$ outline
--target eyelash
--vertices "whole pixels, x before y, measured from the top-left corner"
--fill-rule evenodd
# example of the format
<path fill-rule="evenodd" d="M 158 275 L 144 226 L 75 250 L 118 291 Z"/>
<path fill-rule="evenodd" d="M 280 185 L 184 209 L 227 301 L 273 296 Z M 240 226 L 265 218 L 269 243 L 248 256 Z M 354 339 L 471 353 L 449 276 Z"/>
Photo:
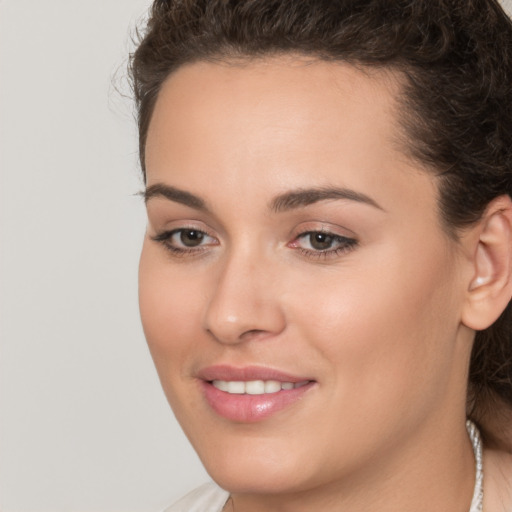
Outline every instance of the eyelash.
<path fill-rule="evenodd" d="M 357 246 L 358 242 L 356 239 L 346 237 L 324 230 L 310 230 L 299 234 L 289 246 L 297 249 L 300 253 L 309 258 L 317 260 L 321 259 L 324 260 L 332 258 L 335 258 L 352 250 Z M 339 244 L 339 246 L 335 248 L 330 248 L 323 250 L 308 249 L 298 246 L 298 241 L 312 236 L 313 235 L 322 235 L 332 239 L 332 244 Z"/>
<path fill-rule="evenodd" d="M 335 258 L 354 249 L 358 244 L 358 240 L 343 236 L 324 230 L 310 230 L 305 232 L 298 234 L 293 241 L 288 244 L 288 246 L 297 250 L 305 257 L 316 260 L 320 259 L 325 260 L 331 258 Z M 172 244 L 172 239 L 175 235 L 182 234 L 187 231 L 196 233 L 202 237 L 215 238 L 202 230 L 191 228 L 180 228 L 163 232 L 151 237 L 154 241 L 163 245 L 173 256 L 182 257 L 197 255 L 201 254 L 206 249 L 202 244 L 195 247 L 178 247 Z M 308 249 L 298 246 L 299 241 L 315 235 L 319 234 L 332 238 L 332 244 L 336 243 L 340 245 L 333 249 L 329 248 L 322 250 Z"/>
<path fill-rule="evenodd" d="M 162 244 L 166 250 L 168 250 L 173 256 L 180 257 L 184 257 L 190 255 L 195 255 L 201 253 L 205 250 L 203 246 L 191 247 L 177 247 L 172 244 L 172 239 L 175 235 L 189 231 L 190 232 L 194 232 L 203 237 L 214 238 L 204 231 L 194 228 L 188 228 L 184 227 L 176 229 L 162 232 L 150 238 L 155 241 Z"/>

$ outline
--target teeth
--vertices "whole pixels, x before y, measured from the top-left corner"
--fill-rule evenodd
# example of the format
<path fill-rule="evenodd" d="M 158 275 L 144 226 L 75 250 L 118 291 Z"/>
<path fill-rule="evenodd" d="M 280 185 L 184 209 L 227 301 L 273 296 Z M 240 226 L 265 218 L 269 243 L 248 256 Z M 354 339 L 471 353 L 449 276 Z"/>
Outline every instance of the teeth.
<path fill-rule="evenodd" d="M 218 389 L 222 391 L 228 392 L 228 382 L 226 381 L 215 380 L 214 382 L 213 380 L 213 385 Z"/>
<path fill-rule="evenodd" d="M 227 382 L 227 392 L 231 394 L 244 394 L 245 392 L 245 383 L 240 381 L 231 381 Z"/>
<path fill-rule="evenodd" d="M 270 381 L 265 381 L 264 386 L 264 392 L 267 393 L 274 393 L 279 392 L 282 388 L 282 384 L 278 381 L 268 380 Z"/>
<path fill-rule="evenodd" d="M 261 380 L 247 381 L 232 381 L 214 380 L 212 382 L 213 386 L 220 390 L 233 394 L 245 394 L 256 395 L 276 393 L 282 390 L 289 390 L 306 385 L 309 381 L 304 381 L 296 383 L 288 382 L 283 382 L 272 380 L 265 381 Z"/>
<path fill-rule="evenodd" d="M 255 395 L 259 395 L 264 393 L 265 391 L 265 382 L 261 380 L 257 380 L 255 381 L 249 381 L 245 383 L 245 392 L 248 394 Z"/>

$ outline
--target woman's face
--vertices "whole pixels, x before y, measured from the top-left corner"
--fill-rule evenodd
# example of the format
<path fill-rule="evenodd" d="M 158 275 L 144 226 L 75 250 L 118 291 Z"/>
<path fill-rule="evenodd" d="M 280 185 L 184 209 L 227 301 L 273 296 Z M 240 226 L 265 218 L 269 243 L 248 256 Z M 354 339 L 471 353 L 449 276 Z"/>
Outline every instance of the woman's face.
<path fill-rule="evenodd" d="M 464 257 L 444 231 L 438 218 L 436 180 L 405 155 L 397 115 L 398 82 L 389 73 L 366 74 L 346 65 L 281 57 L 243 64 L 194 63 L 177 70 L 162 87 L 150 125 L 146 149 L 148 226 L 140 264 L 140 305 L 144 329 L 165 393 L 182 427 L 215 480 L 233 492 L 284 492 L 309 488 L 383 469 L 383 461 L 398 460 L 436 431 L 464 418 L 465 380 L 471 334 L 459 322 L 467 276 Z"/>

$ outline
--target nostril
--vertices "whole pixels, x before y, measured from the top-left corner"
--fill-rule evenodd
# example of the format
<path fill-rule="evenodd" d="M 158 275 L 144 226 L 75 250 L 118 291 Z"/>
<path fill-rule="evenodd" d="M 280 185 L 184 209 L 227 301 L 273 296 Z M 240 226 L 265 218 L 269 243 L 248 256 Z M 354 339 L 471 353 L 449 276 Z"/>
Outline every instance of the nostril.
<path fill-rule="evenodd" d="M 265 331 L 260 329 L 252 329 L 242 333 L 241 337 L 253 337 L 266 334 L 265 333 Z"/>
<path fill-rule="evenodd" d="M 223 343 L 239 343 L 243 342 L 252 341 L 262 340 L 271 337 L 275 334 L 273 331 L 261 329 L 250 329 L 243 331 L 243 330 L 239 333 L 232 332 L 230 333 L 226 332 L 222 332 L 219 330 L 211 329 L 207 329 L 208 334 L 214 339 L 218 342 Z"/>

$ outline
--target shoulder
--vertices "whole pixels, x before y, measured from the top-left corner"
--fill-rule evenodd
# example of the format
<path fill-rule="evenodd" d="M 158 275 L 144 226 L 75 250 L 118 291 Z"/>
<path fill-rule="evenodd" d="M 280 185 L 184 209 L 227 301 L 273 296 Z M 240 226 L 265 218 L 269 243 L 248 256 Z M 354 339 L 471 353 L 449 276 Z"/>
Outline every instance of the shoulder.
<path fill-rule="evenodd" d="M 190 492 L 174 504 L 164 510 L 163 512 L 221 512 L 229 496 L 228 492 L 222 489 L 213 483 L 206 483 Z"/>
<path fill-rule="evenodd" d="M 512 454 L 503 450 L 493 449 L 485 449 L 484 454 L 483 466 L 484 472 L 484 510 L 491 512 L 512 512 Z"/>

